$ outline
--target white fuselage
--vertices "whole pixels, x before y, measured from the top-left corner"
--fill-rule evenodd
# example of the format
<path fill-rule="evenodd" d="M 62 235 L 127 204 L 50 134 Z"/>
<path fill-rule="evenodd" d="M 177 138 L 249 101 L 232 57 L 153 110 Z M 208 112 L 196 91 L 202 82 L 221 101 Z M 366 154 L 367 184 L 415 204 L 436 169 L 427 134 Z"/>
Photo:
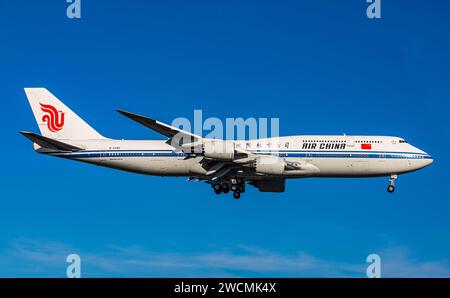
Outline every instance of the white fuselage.
<path fill-rule="evenodd" d="M 293 171 L 281 176 L 285 178 L 314 177 L 371 177 L 405 173 L 420 169 L 432 163 L 432 157 L 425 152 L 407 143 L 402 138 L 385 136 L 309 136 L 305 135 L 252 140 L 248 141 L 226 141 L 235 143 L 235 147 L 261 155 L 274 155 L 289 161 L 300 163 L 308 165 L 307 171 Z M 198 170 L 198 158 L 187 158 L 185 153 L 175 151 L 175 148 L 162 141 L 118 140 L 103 139 L 101 140 L 71 140 L 71 144 L 84 148 L 84 150 L 68 153 L 54 153 L 48 152 L 44 149 L 35 148 L 40 152 L 107 167 L 143 174 L 165 176 L 184 176 L 206 178 Z M 262 177 L 256 173 L 247 173 L 243 176 L 256 177 Z"/>

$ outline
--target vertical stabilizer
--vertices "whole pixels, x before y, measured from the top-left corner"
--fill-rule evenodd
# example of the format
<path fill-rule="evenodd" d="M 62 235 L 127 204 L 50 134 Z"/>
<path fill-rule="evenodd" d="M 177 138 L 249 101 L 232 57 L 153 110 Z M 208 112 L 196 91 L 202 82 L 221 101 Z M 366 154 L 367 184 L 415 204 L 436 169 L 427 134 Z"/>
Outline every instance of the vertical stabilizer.
<path fill-rule="evenodd" d="M 45 137 L 56 139 L 78 140 L 97 139 L 103 139 L 105 138 L 94 129 L 45 88 L 24 88 L 25 92 L 40 130 L 41 134 Z"/>

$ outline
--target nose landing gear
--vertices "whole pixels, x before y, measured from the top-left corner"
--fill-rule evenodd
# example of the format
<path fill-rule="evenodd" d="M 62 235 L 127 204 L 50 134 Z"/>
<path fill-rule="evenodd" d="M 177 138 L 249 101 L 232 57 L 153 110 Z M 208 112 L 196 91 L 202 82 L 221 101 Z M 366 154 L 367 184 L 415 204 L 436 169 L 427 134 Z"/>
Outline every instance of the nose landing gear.
<path fill-rule="evenodd" d="M 391 185 L 389 185 L 387 189 L 389 193 L 390 193 L 394 192 L 395 188 L 395 186 Z"/>
<path fill-rule="evenodd" d="M 397 179 L 398 175 L 394 174 L 392 174 L 389 179 L 389 181 L 390 185 L 388 186 L 387 190 L 389 193 L 393 193 L 395 189 L 395 180 Z"/>

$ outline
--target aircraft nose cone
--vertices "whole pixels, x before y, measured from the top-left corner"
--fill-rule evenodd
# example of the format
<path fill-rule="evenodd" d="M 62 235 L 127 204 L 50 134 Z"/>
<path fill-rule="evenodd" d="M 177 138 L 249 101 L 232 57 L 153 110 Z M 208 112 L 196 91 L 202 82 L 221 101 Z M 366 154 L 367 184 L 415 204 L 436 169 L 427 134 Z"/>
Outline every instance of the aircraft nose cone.
<path fill-rule="evenodd" d="M 429 166 L 429 165 L 433 163 L 434 160 L 432 156 L 429 154 L 425 152 L 423 152 L 424 156 L 423 155 L 424 159 L 422 161 L 423 167 Z"/>

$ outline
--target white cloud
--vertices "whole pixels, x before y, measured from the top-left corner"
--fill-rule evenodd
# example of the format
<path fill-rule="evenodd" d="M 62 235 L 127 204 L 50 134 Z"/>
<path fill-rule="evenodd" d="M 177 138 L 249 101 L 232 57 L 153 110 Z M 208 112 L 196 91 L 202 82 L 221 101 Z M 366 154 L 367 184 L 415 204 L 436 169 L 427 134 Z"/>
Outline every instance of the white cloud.
<path fill-rule="evenodd" d="M 389 277 L 450 277 L 450 266 L 447 260 L 434 261 L 424 260 L 414 257 L 414 256 L 409 249 L 402 247 L 392 247 L 382 251 L 380 255 L 382 259 L 382 276 Z"/>
<path fill-rule="evenodd" d="M 367 264 L 363 258 L 360 263 L 340 262 L 318 258 L 306 252 L 300 252 L 293 254 L 283 254 L 258 248 L 240 245 L 218 251 L 211 251 L 196 253 L 169 253 L 148 251 L 138 246 L 125 247 L 110 245 L 101 253 L 84 251 L 80 251 L 63 243 L 22 239 L 18 239 L 12 243 L 10 247 L 0 254 L 0 276 L 64 276 L 66 267 L 65 258 L 69 253 L 76 253 L 81 256 L 82 264 L 82 275 L 92 277 L 110 276 L 119 277 L 131 276 L 142 277 L 232 277 L 236 276 L 251 277 L 364 277 Z M 380 251 L 382 263 L 382 277 L 421 277 L 450 276 L 450 267 L 447 261 L 425 261 L 412 258 L 407 249 L 401 248 L 391 248 Z"/>

